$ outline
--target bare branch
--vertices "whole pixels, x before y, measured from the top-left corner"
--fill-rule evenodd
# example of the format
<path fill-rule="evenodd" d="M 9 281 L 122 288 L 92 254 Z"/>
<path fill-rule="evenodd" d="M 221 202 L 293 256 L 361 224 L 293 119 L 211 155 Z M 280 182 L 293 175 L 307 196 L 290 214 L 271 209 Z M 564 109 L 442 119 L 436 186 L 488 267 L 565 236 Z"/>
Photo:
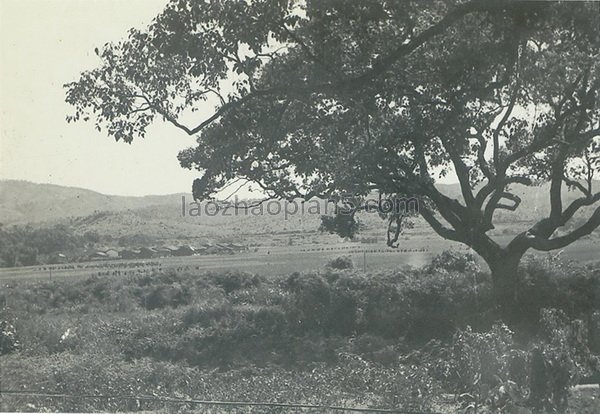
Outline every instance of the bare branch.
<path fill-rule="evenodd" d="M 513 176 L 509 177 L 505 177 L 502 179 L 495 178 L 491 180 L 479 190 L 476 196 L 476 205 L 480 208 L 483 204 L 486 198 L 491 194 L 497 191 L 503 192 L 507 186 L 511 184 L 532 185 L 532 181 L 529 177 L 521 176 Z"/>
<path fill-rule="evenodd" d="M 576 180 L 570 179 L 565 176 L 563 176 L 563 180 L 568 186 L 577 188 L 580 191 L 587 197 L 591 197 L 591 192 L 589 188 L 587 188 L 582 184 Z"/>
<path fill-rule="evenodd" d="M 447 140 L 442 138 L 441 140 L 444 147 L 450 156 L 455 169 L 455 172 L 458 177 L 462 195 L 468 208 L 474 206 L 475 199 L 472 191 L 469 173 L 469 168 L 463 161 L 452 143 L 448 143 Z"/>
<path fill-rule="evenodd" d="M 237 188 L 224 199 L 224 201 L 228 200 L 230 198 L 239 192 L 239 191 L 250 181 L 246 179 L 245 181 L 240 184 Z M 240 178 L 239 180 L 235 180 L 237 181 L 241 180 Z"/>
<path fill-rule="evenodd" d="M 492 196 L 488 202 L 485 208 L 484 213 L 484 222 L 492 229 L 492 224 L 494 212 L 499 209 L 503 209 L 511 211 L 515 211 L 521 203 L 521 198 L 511 193 L 504 191 L 496 191 Z M 501 199 L 507 199 L 513 202 L 513 205 L 500 203 Z"/>
<path fill-rule="evenodd" d="M 444 226 L 435 216 L 431 210 L 424 206 L 420 206 L 419 211 L 422 216 L 437 234 L 446 239 L 461 242 L 463 241 L 455 230 L 450 229 Z"/>
<path fill-rule="evenodd" d="M 491 179 L 493 175 L 489 167 L 489 165 L 485 157 L 485 152 L 487 148 L 487 142 L 485 138 L 481 132 L 477 132 L 477 133 L 473 135 L 479 142 L 479 146 L 477 150 L 477 159 L 479 167 L 483 174 L 486 178 Z"/>
<path fill-rule="evenodd" d="M 592 205 L 600 200 L 600 192 L 596 193 L 596 194 L 574 200 L 565 210 L 561 215 L 561 219 L 558 223 L 559 227 L 565 225 L 575 214 L 578 210 L 584 207 Z"/>
<path fill-rule="evenodd" d="M 229 203 L 225 206 L 223 211 L 227 211 L 229 209 L 233 208 L 237 210 L 239 209 L 242 210 L 246 210 L 254 208 L 259 206 L 268 201 L 275 199 L 277 197 L 273 197 L 269 196 L 260 200 L 255 201 L 250 204 L 246 204 L 246 202 L 231 204 Z"/>
<path fill-rule="evenodd" d="M 493 139 L 493 163 L 496 171 L 500 171 L 500 161 L 499 156 L 500 150 L 499 135 L 502 129 L 511 116 L 516 103 L 517 98 L 520 87 L 520 80 L 517 76 L 517 78 L 513 92 L 510 97 L 509 103 L 505 111 L 503 116 L 494 130 L 492 135 Z"/>
<path fill-rule="evenodd" d="M 528 233 L 527 237 L 530 247 L 542 251 L 549 251 L 565 247 L 577 240 L 589 234 L 597 228 L 600 224 L 600 207 L 598 207 L 586 223 L 566 235 L 552 239 L 544 238 L 532 233 Z"/>

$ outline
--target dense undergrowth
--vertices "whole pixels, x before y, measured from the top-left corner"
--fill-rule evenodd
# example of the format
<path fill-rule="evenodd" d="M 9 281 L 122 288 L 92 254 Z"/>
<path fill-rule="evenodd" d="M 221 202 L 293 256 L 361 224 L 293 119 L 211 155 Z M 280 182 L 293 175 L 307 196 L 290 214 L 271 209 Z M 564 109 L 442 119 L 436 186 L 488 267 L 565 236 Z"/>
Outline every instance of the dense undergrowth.
<path fill-rule="evenodd" d="M 295 273 L 272 279 L 241 272 L 195 274 L 168 271 L 150 276 L 91 278 L 74 281 L 10 282 L 2 288 L 1 380 L 3 389 L 101 395 L 162 396 L 196 399 L 295 402 L 332 405 L 394 407 L 441 410 L 438 396 L 449 392 L 460 396 L 455 403 L 462 409 L 507 411 L 519 406 L 544 411 L 567 410 L 568 386 L 597 376 L 600 350 L 600 266 L 577 267 L 552 257 L 525 261 L 516 304 L 523 318 L 509 328 L 500 321 L 493 305 L 489 275 L 479 270 L 472 257 L 446 252 L 426 268 L 366 275 L 353 269 L 347 260 L 336 260 L 320 273 Z M 128 399 L 37 399 L 4 395 L 1 410 L 57 411 L 187 409 L 191 407 Z"/>

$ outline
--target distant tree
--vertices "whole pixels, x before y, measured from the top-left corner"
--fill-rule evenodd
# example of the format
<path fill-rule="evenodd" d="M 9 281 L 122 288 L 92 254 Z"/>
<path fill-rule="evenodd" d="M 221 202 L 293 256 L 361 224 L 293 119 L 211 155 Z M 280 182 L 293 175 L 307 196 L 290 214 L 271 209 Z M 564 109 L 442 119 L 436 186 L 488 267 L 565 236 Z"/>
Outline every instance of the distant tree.
<path fill-rule="evenodd" d="M 383 195 L 410 195 L 420 197 L 420 214 L 441 237 L 468 245 L 490 265 L 497 301 L 509 310 L 515 293 L 518 263 L 528 249 L 546 251 L 562 248 L 590 233 L 600 225 L 599 193 L 592 188 L 593 178 L 600 168 L 598 99 L 600 58 L 599 2 L 436 1 L 385 1 L 293 0 L 221 1 L 173 0 L 146 30 L 132 29 L 126 41 L 106 45 L 98 53 L 103 63 L 67 86 L 66 100 L 76 108 L 67 121 L 95 119 L 96 128 L 125 143 L 144 136 L 148 125 L 160 119 L 197 138 L 198 146 L 179 153 L 181 166 L 202 172 L 192 187 L 195 198 L 204 199 L 235 181 L 256 183 L 268 197 L 286 199 L 319 197 L 341 199 L 348 193 L 360 198 L 377 191 Z M 497 210 L 516 211 L 520 203 L 513 186 L 537 184 L 550 181 L 550 214 L 519 233 L 504 247 L 489 237 Z M 456 174 L 462 196 L 454 199 L 441 192 L 435 181 L 446 174 Z M 353 220 L 331 221 L 343 234 L 354 227 L 353 214 L 361 205 L 341 211 Z M 563 234 L 559 231 L 577 212 L 589 212 L 583 224 Z M 564 206 L 561 189 L 566 186 L 580 193 L 580 197 Z M 201 103 L 215 103 L 215 112 L 196 121 Z M 388 230 L 401 224 L 402 215 L 390 213 Z"/>
<path fill-rule="evenodd" d="M 119 246 L 125 247 L 132 246 L 147 246 L 151 244 L 155 241 L 153 237 L 149 235 L 141 233 L 135 233 L 137 234 L 126 235 L 119 237 L 118 244 L 119 242 Z"/>
<path fill-rule="evenodd" d="M 0 230 L 0 257 L 2 265 L 8 267 L 21 266 L 25 266 L 37 264 L 37 257 L 38 251 L 33 245 L 31 236 L 33 229 L 29 226 L 13 226 L 9 227 L 3 226 Z"/>
<path fill-rule="evenodd" d="M 51 227 L 45 227 L 33 230 L 30 234 L 26 236 L 26 242 L 32 246 L 41 254 L 49 254 L 57 252 L 72 250 L 81 244 L 81 240 L 78 236 L 74 234 L 70 228 L 64 225 L 56 225 Z"/>
<path fill-rule="evenodd" d="M 98 232 L 94 230 L 89 230 L 91 231 L 86 231 L 83 236 L 85 242 L 90 243 L 92 244 L 97 243 L 100 241 L 100 236 Z"/>
<path fill-rule="evenodd" d="M 81 246 L 85 239 L 73 233 L 71 229 L 64 225 L 56 225 L 49 227 L 43 227 L 35 228 L 31 225 L 23 226 L 0 227 L 0 265 L 8 267 L 34 265 L 42 262 L 53 261 L 52 256 L 58 253 L 72 252 Z"/>
<path fill-rule="evenodd" d="M 31 266 L 39 263 L 38 262 L 37 257 L 38 253 L 36 249 L 27 245 L 20 243 L 16 245 L 3 252 L 3 258 L 8 267 L 23 266 Z"/>

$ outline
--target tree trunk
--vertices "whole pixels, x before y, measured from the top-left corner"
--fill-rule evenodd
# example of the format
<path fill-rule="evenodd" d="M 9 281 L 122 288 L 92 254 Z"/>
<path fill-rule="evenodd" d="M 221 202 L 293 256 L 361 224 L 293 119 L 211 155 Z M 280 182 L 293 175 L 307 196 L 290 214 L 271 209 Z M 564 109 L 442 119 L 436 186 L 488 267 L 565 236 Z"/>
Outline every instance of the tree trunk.
<path fill-rule="evenodd" d="M 493 287 L 492 285 L 495 303 L 504 321 L 510 324 L 516 321 L 519 315 L 519 311 L 516 305 L 516 297 L 519 278 L 518 269 L 522 254 L 513 253 L 511 254 L 503 254 L 494 260 L 487 263 L 491 271 Z"/>

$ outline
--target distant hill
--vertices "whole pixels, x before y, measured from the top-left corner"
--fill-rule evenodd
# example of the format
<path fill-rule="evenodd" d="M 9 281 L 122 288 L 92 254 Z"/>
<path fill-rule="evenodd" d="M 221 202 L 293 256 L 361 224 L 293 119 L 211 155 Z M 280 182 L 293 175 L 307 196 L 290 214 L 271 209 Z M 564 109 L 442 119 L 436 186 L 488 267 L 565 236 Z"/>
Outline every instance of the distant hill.
<path fill-rule="evenodd" d="M 226 215 L 220 214 L 212 216 L 206 214 L 203 206 L 201 216 L 190 216 L 193 199 L 191 194 L 181 193 L 166 195 L 135 197 L 106 195 L 85 189 L 46 184 L 38 184 L 25 181 L 7 180 L 0 182 L 0 221 L 3 225 L 28 224 L 39 226 L 60 223 L 67 224 L 80 234 L 90 231 L 95 231 L 102 235 L 109 235 L 116 239 L 125 236 L 144 234 L 154 239 L 171 240 L 205 237 L 219 239 L 246 234 L 266 234 L 307 230 L 314 231 L 318 228 L 320 221 L 320 214 L 286 216 L 283 212 L 277 214 L 277 209 L 273 209 L 274 214 L 267 214 L 266 207 L 262 214 L 253 214 L 248 210 L 231 211 Z M 185 217 L 182 212 L 182 197 L 185 198 Z M 324 214 L 326 209 L 319 210 Z"/>
<path fill-rule="evenodd" d="M 173 204 L 173 200 L 180 200 L 183 194 L 138 197 L 105 195 L 100 193 L 85 189 L 48 184 L 38 184 L 25 181 L 11 180 L 1 180 L 0 185 L 0 222 L 7 224 L 47 222 L 73 217 L 87 216 L 99 212 L 117 212 L 138 209 L 152 206 Z"/>
<path fill-rule="evenodd" d="M 319 213 L 307 209 L 315 203 L 305 205 L 305 215 L 298 213 L 286 216 L 284 211 L 278 212 L 274 207 L 268 214 L 265 206 L 262 214 L 254 214 L 250 211 L 230 211 L 229 215 L 209 216 L 203 209 L 200 216 L 190 217 L 192 195 L 183 193 L 167 195 L 135 197 L 105 195 L 90 190 L 46 184 L 36 184 L 24 181 L 0 181 L 0 223 L 6 224 L 43 223 L 55 223 L 60 222 L 70 225 L 79 233 L 93 231 L 116 238 L 143 233 L 157 239 L 179 239 L 205 237 L 217 238 L 280 233 L 314 232 L 320 225 L 320 214 L 325 214 L 325 202 L 320 202 Z M 548 184 L 537 187 L 516 186 L 513 192 L 522 198 L 522 204 L 516 212 L 498 211 L 497 222 L 533 221 L 548 213 Z M 385 230 L 377 215 L 364 213 L 359 217 L 368 228 Z M 458 184 L 439 185 L 440 191 L 452 197 L 461 197 Z M 564 198 L 565 204 L 580 194 L 565 190 Z M 186 201 L 186 215 L 182 215 L 182 196 Z M 330 207 L 327 212 L 331 214 L 334 210 Z"/>

